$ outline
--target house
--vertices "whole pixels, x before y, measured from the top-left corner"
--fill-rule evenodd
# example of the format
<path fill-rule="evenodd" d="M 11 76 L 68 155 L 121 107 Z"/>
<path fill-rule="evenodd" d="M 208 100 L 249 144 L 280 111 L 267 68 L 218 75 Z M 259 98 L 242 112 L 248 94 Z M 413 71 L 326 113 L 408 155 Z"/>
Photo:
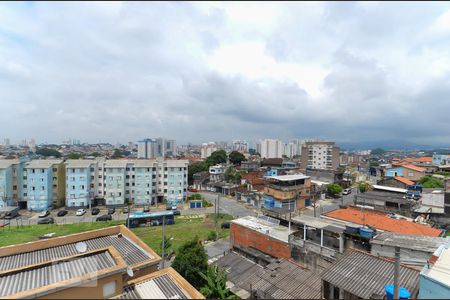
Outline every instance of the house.
<path fill-rule="evenodd" d="M 364 209 L 355 207 L 346 207 L 348 208 L 337 209 L 320 216 L 323 218 L 327 218 L 360 225 L 367 225 L 377 229 L 377 231 L 385 232 L 384 231 L 403 234 L 419 235 L 437 237 L 443 234 L 442 230 L 437 229 L 430 226 L 419 224 L 405 219 L 398 219 L 391 215 L 385 212 L 368 209 Z"/>
<path fill-rule="evenodd" d="M 264 184 L 263 173 L 261 172 L 248 172 L 247 174 L 243 174 L 241 177 L 241 184 L 245 184 L 247 187 L 247 191 L 251 191 L 255 190 L 260 191 L 264 189 Z"/>
<path fill-rule="evenodd" d="M 296 174 L 292 175 L 285 175 L 268 177 L 264 189 L 265 196 L 264 197 L 264 208 L 268 209 L 277 208 L 282 208 L 293 212 L 309 206 L 310 204 L 311 181 L 310 177 L 303 174 Z"/>
<path fill-rule="evenodd" d="M 241 164 L 241 170 L 245 171 L 249 171 L 250 172 L 255 171 L 259 169 L 261 165 L 260 161 L 256 160 L 250 161 L 252 160 L 247 160 L 249 161 L 242 161 Z"/>
<path fill-rule="evenodd" d="M 97 161 L 91 160 L 80 159 L 76 160 L 69 160 L 65 161 L 66 185 L 65 206 L 69 208 L 79 208 L 88 206 L 97 194 L 99 180 L 98 175 L 98 167 Z"/>
<path fill-rule="evenodd" d="M 426 169 L 421 167 L 416 166 L 411 164 L 402 164 L 404 165 L 396 166 L 392 166 L 392 168 L 386 169 L 385 177 L 395 177 L 400 176 L 405 178 L 416 182 L 426 175 Z"/>
<path fill-rule="evenodd" d="M 378 185 L 393 187 L 405 189 L 407 189 L 408 184 L 409 185 L 413 185 L 416 183 L 415 182 L 411 180 L 401 176 L 396 176 L 394 177 L 387 177 L 377 182 Z"/>
<path fill-rule="evenodd" d="M 421 269 L 426 264 L 428 260 L 439 247 L 448 243 L 450 239 L 441 237 L 436 237 L 413 235 L 401 234 L 389 232 L 383 232 L 378 234 L 372 239 L 370 240 L 371 248 L 371 254 L 375 256 L 381 256 L 389 258 L 395 258 L 395 247 L 399 247 L 401 254 L 401 261 L 406 265 Z"/>
<path fill-rule="evenodd" d="M 261 167 L 281 167 L 283 162 L 283 159 L 281 158 L 266 158 L 261 161 Z"/>
<path fill-rule="evenodd" d="M 272 260 L 265 266 L 258 264 L 236 252 L 232 252 L 220 258 L 217 262 L 219 269 L 224 270 L 227 274 L 227 284 L 232 292 L 242 299 L 321 299 L 321 281 L 319 273 L 311 269 L 309 269 L 293 261 L 286 259 Z"/>
<path fill-rule="evenodd" d="M 161 259 L 156 253 L 128 229 L 122 225 L 91 231 L 15 245 L 0 248 L 0 270 L 2 277 L 0 284 L 0 298 L 43 298 L 64 299 L 75 298 L 79 299 L 106 298 L 115 297 L 127 292 L 128 287 L 165 274 L 169 274 L 173 280 L 160 282 L 154 281 L 153 289 L 147 289 L 144 298 L 171 298 L 173 294 L 169 292 L 178 288 L 186 293 L 184 298 L 203 298 L 194 288 L 174 274 L 174 270 L 165 269 L 156 274 Z M 145 289 L 135 288 L 138 293 Z M 160 291 L 166 289 L 164 293 Z"/>
<path fill-rule="evenodd" d="M 215 165 L 209 167 L 210 181 L 210 183 L 214 183 L 224 181 L 225 179 L 224 174 L 227 168 L 226 166 L 222 165 Z"/>
<path fill-rule="evenodd" d="M 377 210 L 394 213 L 398 213 L 410 217 L 412 214 L 413 210 L 417 204 L 415 200 L 407 199 L 404 197 L 408 190 L 404 189 L 384 186 L 377 185 L 373 185 L 373 190 L 367 191 L 364 193 L 359 193 L 355 194 L 355 204 L 358 205 L 369 206 Z"/>
<path fill-rule="evenodd" d="M 321 274 L 322 282 L 322 298 L 327 299 L 381 299 L 386 298 L 385 286 L 389 284 L 393 284 L 394 270 L 394 261 L 379 257 L 357 250 L 349 250 L 326 270 Z M 401 264 L 399 275 L 399 286 L 407 289 L 411 295 L 412 299 L 417 298 L 419 290 L 419 271 Z"/>
<path fill-rule="evenodd" d="M 206 190 L 207 188 L 207 184 L 209 181 L 210 175 L 208 171 L 203 171 L 193 174 L 193 187 L 198 190 Z"/>
<path fill-rule="evenodd" d="M 450 265 L 450 246 L 448 242 L 446 245 L 441 245 L 433 254 L 429 260 L 429 262 L 425 265 L 420 273 L 420 291 L 418 297 L 420 299 L 448 299 L 450 294 L 450 275 L 447 267 Z"/>
<path fill-rule="evenodd" d="M 279 221 L 268 217 L 258 217 L 248 216 L 237 219 L 231 221 L 230 234 L 230 241 L 232 248 L 253 248 L 277 258 L 291 258 L 291 253 L 288 241 L 289 236 L 293 231 L 286 227 L 279 225 Z"/>
<path fill-rule="evenodd" d="M 33 160 L 25 164 L 24 181 L 27 180 L 26 191 L 24 191 L 23 199 L 27 202 L 27 208 L 34 211 L 40 211 L 45 210 L 52 206 L 59 207 L 64 205 L 65 197 L 65 166 L 62 159 L 44 159 L 40 160 Z"/>

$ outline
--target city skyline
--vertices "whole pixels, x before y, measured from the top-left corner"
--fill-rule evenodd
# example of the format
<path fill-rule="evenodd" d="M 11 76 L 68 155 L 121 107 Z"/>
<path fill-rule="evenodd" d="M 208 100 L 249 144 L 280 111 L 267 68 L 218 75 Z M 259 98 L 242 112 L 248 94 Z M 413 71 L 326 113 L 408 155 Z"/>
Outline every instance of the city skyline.
<path fill-rule="evenodd" d="M 177 2 L 151 3 L 22 3 L 0 3 L 0 85 L 0 110 L 7 113 L 0 120 L 3 135 L 7 137 L 33 137 L 37 140 L 55 143 L 72 136 L 91 143 L 102 141 L 136 141 L 145 136 L 167 136 L 183 144 L 188 142 L 199 143 L 206 140 L 259 139 L 270 137 L 286 140 L 291 137 L 320 138 L 335 141 L 340 144 L 399 144 L 448 146 L 450 133 L 442 129 L 447 125 L 450 66 L 448 59 L 450 3 L 380 3 L 376 2 L 326 3 L 199 3 Z"/>

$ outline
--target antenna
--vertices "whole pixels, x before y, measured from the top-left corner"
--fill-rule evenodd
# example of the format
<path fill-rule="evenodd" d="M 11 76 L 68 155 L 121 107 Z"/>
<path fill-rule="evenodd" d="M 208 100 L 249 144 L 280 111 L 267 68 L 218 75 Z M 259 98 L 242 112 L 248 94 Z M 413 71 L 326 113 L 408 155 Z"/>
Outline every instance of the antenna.
<path fill-rule="evenodd" d="M 80 253 L 85 253 L 87 250 L 87 244 L 84 242 L 78 242 L 75 246 L 77 251 Z"/>
<path fill-rule="evenodd" d="M 129 277 L 133 277 L 134 275 L 134 273 L 132 269 L 128 267 L 126 271 Z"/>

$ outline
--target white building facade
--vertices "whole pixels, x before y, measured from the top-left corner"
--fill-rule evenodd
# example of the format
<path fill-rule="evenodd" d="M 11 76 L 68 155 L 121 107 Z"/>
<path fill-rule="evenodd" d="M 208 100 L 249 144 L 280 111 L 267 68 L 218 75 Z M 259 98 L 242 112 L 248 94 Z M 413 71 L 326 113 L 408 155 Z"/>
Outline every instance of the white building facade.
<path fill-rule="evenodd" d="M 282 158 L 284 151 L 283 147 L 284 145 L 282 141 L 274 139 L 265 139 L 261 141 L 261 148 L 260 155 L 261 153 L 261 158 Z"/>

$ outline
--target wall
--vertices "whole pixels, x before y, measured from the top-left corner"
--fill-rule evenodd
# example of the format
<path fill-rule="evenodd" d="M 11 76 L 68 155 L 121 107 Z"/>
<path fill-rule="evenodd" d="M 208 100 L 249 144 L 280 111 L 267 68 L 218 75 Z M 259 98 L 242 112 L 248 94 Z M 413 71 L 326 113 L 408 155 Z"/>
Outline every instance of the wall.
<path fill-rule="evenodd" d="M 87 206 L 90 198 L 89 196 L 90 184 L 90 168 L 72 168 L 68 167 L 66 170 L 66 190 L 67 192 L 65 205 L 68 207 L 78 207 Z"/>
<path fill-rule="evenodd" d="M 13 194 L 13 190 L 12 185 L 13 187 L 12 172 L 12 166 L 2 169 L 0 169 L 0 206 L 5 205 L 3 206 L 7 206 L 11 204 L 10 202 L 11 202 Z"/>
<path fill-rule="evenodd" d="M 52 170 L 54 170 L 53 175 L 57 179 L 52 178 L 53 204 L 55 207 L 59 207 L 64 205 L 65 203 L 65 194 L 66 188 L 65 190 L 66 185 L 65 183 L 66 179 L 65 174 L 65 166 L 62 161 L 60 164 L 56 164 L 52 166 Z"/>
<path fill-rule="evenodd" d="M 431 279 L 420 274 L 419 281 L 419 292 L 418 299 L 448 299 L 450 294 L 450 288 L 444 286 Z"/>
<path fill-rule="evenodd" d="M 113 167 L 115 168 L 110 167 L 106 168 L 105 167 L 104 186 L 106 192 L 105 197 L 107 205 L 123 205 L 125 202 L 125 168 Z"/>
<path fill-rule="evenodd" d="M 156 167 L 153 173 L 153 167 L 135 167 L 134 193 L 134 197 L 135 199 L 134 203 L 142 205 L 145 204 L 149 205 L 152 204 L 152 200 L 155 200 L 155 195 L 152 190 L 155 189 L 156 194 Z M 152 177 L 155 176 L 155 178 Z"/>
<path fill-rule="evenodd" d="M 414 170 L 406 168 L 404 168 L 403 173 L 403 177 L 407 178 L 408 179 L 415 181 L 420 180 L 425 174 L 425 172 L 421 172 Z"/>
<path fill-rule="evenodd" d="M 252 247 L 257 249 L 265 253 L 278 258 L 291 258 L 291 251 L 288 244 L 263 234 L 236 224 L 232 223 L 231 225 L 230 234 L 231 245 L 234 246 Z"/>
<path fill-rule="evenodd" d="M 52 168 L 51 167 L 47 168 L 35 168 L 35 173 L 33 173 L 33 168 L 27 168 L 27 190 L 28 208 L 36 211 L 40 211 L 45 210 L 52 204 L 53 196 L 53 192 L 52 181 L 53 175 Z M 36 190 L 32 191 L 33 186 Z M 44 190 L 41 189 L 44 188 Z"/>
<path fill-rule="evenodd" d="M 404 171 L 403 167 L 396 167 L 388 169 L 387 169 L 385 173 L 385 177 L 389 177 L 402 176 Z"/>

